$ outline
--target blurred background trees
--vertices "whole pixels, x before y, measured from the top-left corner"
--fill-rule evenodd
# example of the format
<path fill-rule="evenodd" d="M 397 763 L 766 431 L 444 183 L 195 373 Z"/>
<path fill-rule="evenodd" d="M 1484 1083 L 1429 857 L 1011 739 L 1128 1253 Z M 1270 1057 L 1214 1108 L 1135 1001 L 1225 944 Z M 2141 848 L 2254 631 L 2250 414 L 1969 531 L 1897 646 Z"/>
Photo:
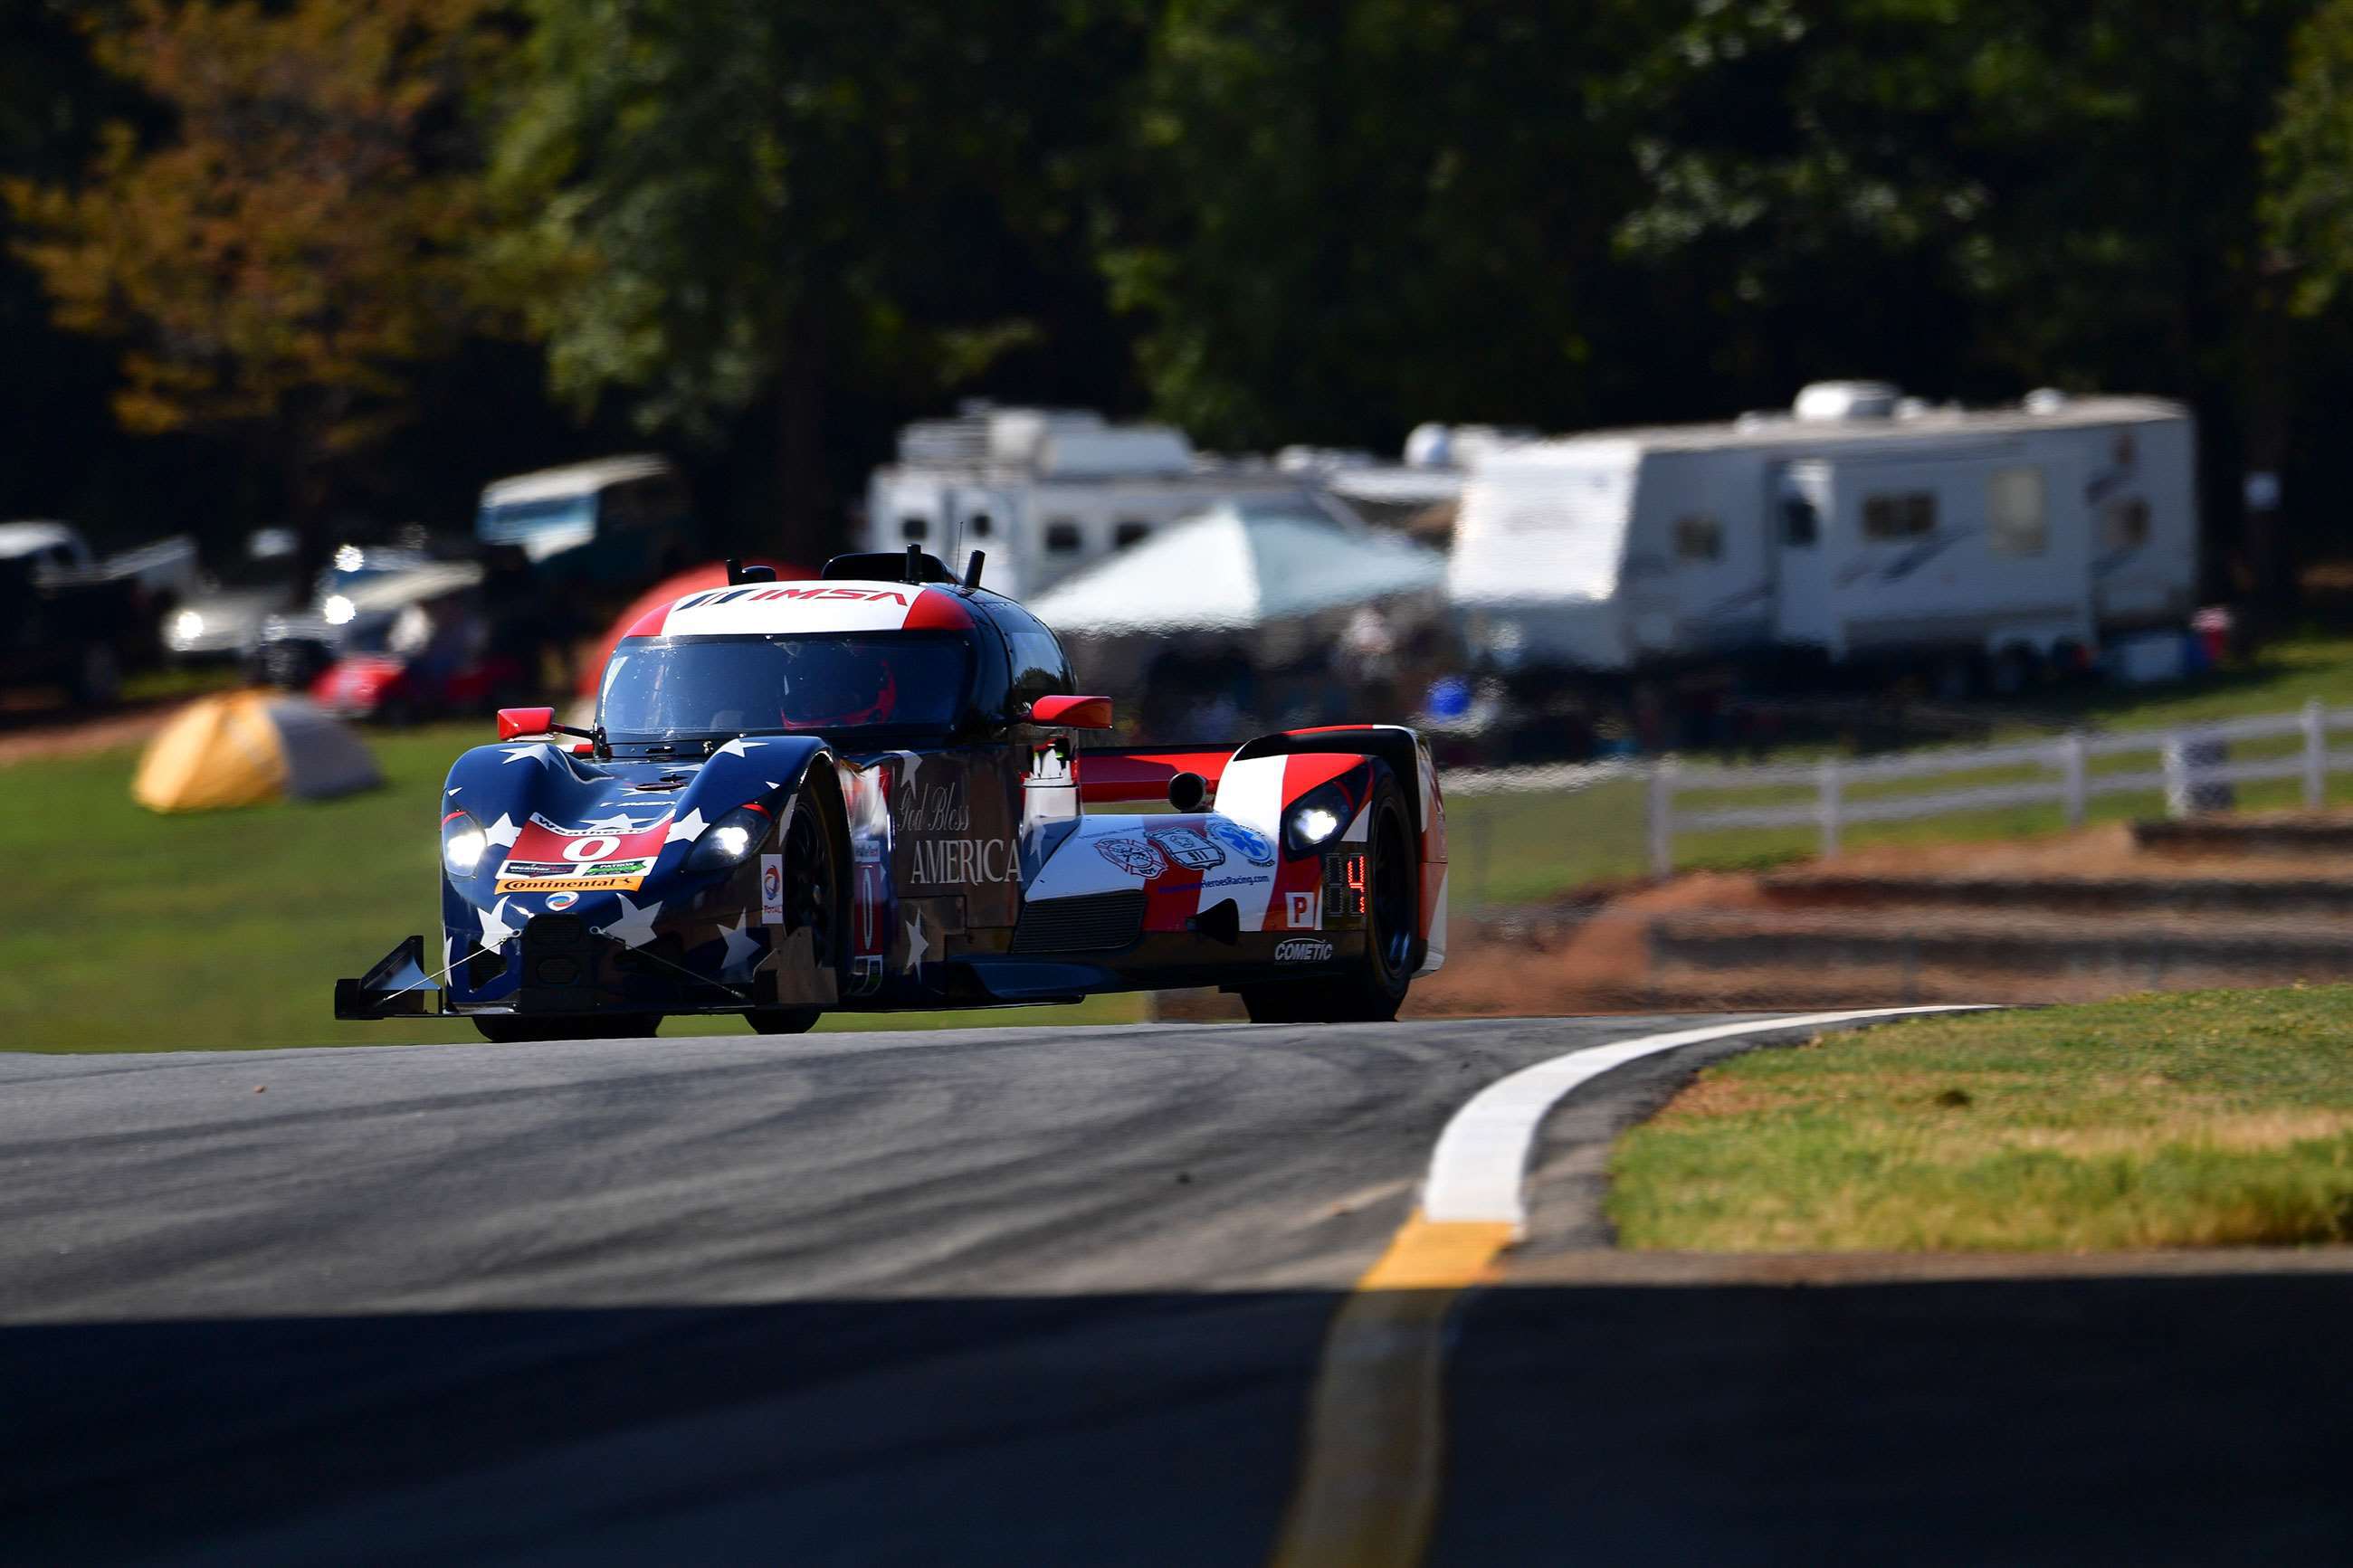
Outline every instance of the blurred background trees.
<path fill-rule="evenodd" d="M 1391 444 L 1423 418 L 1574 426 L 1716 416 L 1783 401 L 1805 379 L 1880 374 L 1926 395 L 2006 399 L 2039 384 L 2173 394 L 2201 414 L 2217 567 L 2244 587 L 2283 584 L 2295 559 L 2343 553 L 2353 448 L 2341 434 L 2353 261 L 2353 0 L 1732 0 L 1529 4 L 1503 0 L 1069 0 L 848 8 L 805 0 L 116 0 L 92 6 L 8 0 L 0 72 L 0 174 L 8 180 L 0 310 L 17 374 L 0 393 L 26 449 L 0 451 L 0 512 L 65 512 L 131 534 L 164 521 L 221 535 L 304 510 L 449 523 L 491 474 L 636 443 L 681 450 L 724 539 L 813 557 L 840 534 L 844 504 L 902 421 L 971 394 L 1160 413 L 1215 444 Z M 2287 509 L 2242 531 L 2239 477 L 2253 468 L 2284 474 Z"/>

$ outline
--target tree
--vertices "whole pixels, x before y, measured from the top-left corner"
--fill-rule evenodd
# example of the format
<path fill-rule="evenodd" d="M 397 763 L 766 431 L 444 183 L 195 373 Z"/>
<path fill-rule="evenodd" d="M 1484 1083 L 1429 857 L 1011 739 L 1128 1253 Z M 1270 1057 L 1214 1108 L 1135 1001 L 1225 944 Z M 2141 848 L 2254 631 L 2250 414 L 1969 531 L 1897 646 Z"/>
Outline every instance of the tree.
<path fill-rule="evenodd" d="M 547 342 L 553 384 L 583 405 L 611 390 L 631 398 L 642 427 L 715 444 L 747 406 L 768 405 L 786 554 L 814 556 L 830 525 L 828 403 L 848 388 L 886 381 L 928 396 L 973 376 L 1006 349 L 1039 338 L 1058 248 L 1084 274 L 1078 166 L 1113 97 L 1104 78 L 1137 30 L 1120 4 L 994 7 L 927 0 L 890 6 L 844 6 L 821 0 L 534 0 L 533 28 L 501 110 L 494 174 L 508 216 L 491 268 Z"/>
<path fill-rule="evenodd" d="M 1638 2 L 1535 6 L 1487 0 L 1174 0 L 1163 10 L 1132 139 L 1136 172 L 1105 216 L 1105 267 L 1116 303 L 1142 323 L 1141 364 L 1159 410 L 1200 435 L 1226 444 L 1388 441 L 1421 418 L 1570 423 L 1594 413 L 1596 332 L 1608 329 L 1610 226 L 1641 188 L 1603 91 L 1610 70 L 1659 30 Z"/>
<path fill-rule="evenodd" d="M 406 416 L 407 369 L 447 350 L 481 319 L 464 258 L 481 203 L 457 93 L 495 38 L 480 26 L 485 0 L 301 0 L 265 8 L 250 0 L 135 0 L 90 23 L 98 58 L 156 103 L 160 126 L 146 134 L 125 120 L 109 123 L 81 182 L 9 181 L 1 189 L 26 235 L 17 247 L 43 277 L 61 325 L 120 342 L 123 380 L 114 400 L 118 418 L 132 431 L 201 430 L 235 434 L 287 479 L 289 513 L 316 534 L 341 465 Z"/>

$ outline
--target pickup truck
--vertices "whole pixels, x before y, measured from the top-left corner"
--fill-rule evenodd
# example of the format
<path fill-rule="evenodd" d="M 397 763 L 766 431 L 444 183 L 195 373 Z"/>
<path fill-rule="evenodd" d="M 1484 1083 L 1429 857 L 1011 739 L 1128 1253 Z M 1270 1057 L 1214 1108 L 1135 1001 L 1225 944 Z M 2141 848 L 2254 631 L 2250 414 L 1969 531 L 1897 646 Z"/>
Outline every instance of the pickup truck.
<path fill-rule="evenodd" d="M 171 538 L 103 560 L 96 559 L 78 529 L 58 522 L 0 522 L 0 687 L 62 686 L 79 707 L 108 706 L 119 697 L 122 670 L 153 652 L 161 612 L 198 584 L 197 555 L 192 540 Z"/>

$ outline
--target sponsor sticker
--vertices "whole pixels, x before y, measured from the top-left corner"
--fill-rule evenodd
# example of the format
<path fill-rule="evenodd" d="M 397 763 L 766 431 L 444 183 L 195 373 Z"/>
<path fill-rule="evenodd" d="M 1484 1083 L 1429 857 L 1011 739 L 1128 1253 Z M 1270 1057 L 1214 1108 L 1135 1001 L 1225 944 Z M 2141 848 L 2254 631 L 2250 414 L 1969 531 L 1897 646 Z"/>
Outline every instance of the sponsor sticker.
<path fill-rule="evenodd" d="M 1274 847 L 1271 838 L 1254 829 L 1236 821 L 1220 817 L 1211 819 L 1205 827 L 1208 836 L 1253 864 L 1262 866 L 1271 864 L 1274 858 Z"/>
<path fill-rule="evenodd" d="M 1188 827 L 1149 827 L 1145 832 L 1151 843 L 1175 863 L 1193 870 L 1208 870 L 1223 864 L 1226 858 L 1225 851 Z"/>
<path fill-rule="evenodd" d="M 1094 847 L 1109 862 L 1126 874 L 1141 879 L 1149 879 L 1164 874 L 1167 868 L 1167 862 L 1158 848 L 1145 839 L 1121 837 L 1109 837 L 1093 840 Z"/>
<path fill-rule="evenodd" d="M 971 838 L 921 838 L 913 842 L 909 877 L 910 887 L 963 887 L 976 884 L 1018 882 L 1019 875 L 1017 846 L 1011 840 Z"/>
<path fill-rule="evenodd" d="M 766 925 L 782 924 L 784 917 L 782 864 L 783 857 L 780 853 L 763 853 L 760 857 L 761 923 Z"/>
<path fill-rule="evenodd" d="M 1317 908 L 1318 897 L 1314 891 L 1293 891 L 1286 894 L 1286 925 L 1291 929 L 1318 929 L 1320 925 L 1320 912 Z"/>
<path fill-rule="evenodd" d="M 547 910 L 557 912 L 570 909 L 577 902 L 579 895 L 576 891 L 567 890 L 549 894 L 545 901 Z"/>
<path fill-rule="evenodd" d="M 610 890 L 631 891 L 639 889 L 653 865 L 652 858 L 588 862 L 559 862 L 508 860 L 501 864 L 494 887 L 499 893 L 522 892 Z"/>
<path fill-rule="evenodd" d="M 1329 961 L 1334 955 L 1334 945 L 1329 940 L 1319 938 L 1291 938 L 1279 942 L 1274 949 L 1274 961 L 1279 963 L 1317 963 Z"/>

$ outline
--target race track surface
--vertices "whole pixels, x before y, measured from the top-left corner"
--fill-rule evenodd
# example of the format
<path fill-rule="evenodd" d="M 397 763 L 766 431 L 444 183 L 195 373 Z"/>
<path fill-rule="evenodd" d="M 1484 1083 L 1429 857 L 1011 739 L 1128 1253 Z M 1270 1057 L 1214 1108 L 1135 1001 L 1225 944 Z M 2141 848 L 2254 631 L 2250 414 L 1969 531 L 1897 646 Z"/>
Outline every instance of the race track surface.
<path fill-rule="evenodd" d="M 101 1057 L 0 1057 L 0 1552 L 9 1562 L 1210 1563 L 1265 1561 L 1299 1468 L 1303 1416 L 1337 1305 L 1405 1220 L 1440 1129 L 1478 1088 L 1564 1051 L 1709 1021 L 1667 1017 L 1401 1024 L 1334 1030 L 1207 1026 Z M 1514 1283 L 1476 1294 L 1452 1321 L 1445 1489 L 1430 1562 L 1654 1562 L 2341 1560 L 2353 1535 L 2342 1341 L 2345 1275 L 1773 1288 Z M 1546 1123 L 1524 1265 L 1532 1275 L 1607 1240 L 1594 1205 L 1607 1139 L 1732 1041 L 1648 1060 L 1598 1079 Z"/>

